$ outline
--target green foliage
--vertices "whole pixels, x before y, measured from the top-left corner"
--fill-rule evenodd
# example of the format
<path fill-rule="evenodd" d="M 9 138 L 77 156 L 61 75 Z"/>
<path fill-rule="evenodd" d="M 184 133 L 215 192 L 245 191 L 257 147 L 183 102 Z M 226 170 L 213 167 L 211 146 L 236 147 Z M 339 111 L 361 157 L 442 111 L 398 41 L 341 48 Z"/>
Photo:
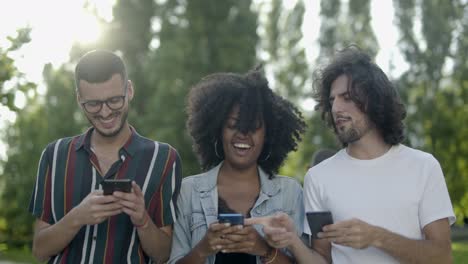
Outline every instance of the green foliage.
<path fill-rule="evenodd" d="M 0 262 L 3 263 L 25 263 L 34 264 L 39 263 L 33 256 L 30 248 L 26 246 L 25 246 L 21 248 L 9 248 L 1 244 L 0 245 Z"/>
<path fill-rule="evenodd" d="M 306 83 L 310 75 L 309 66 L 306 59 L 305 50 L 301 41 L 303 37 L 301 28 L 305 11 L 304 2 L 300 0 L 295 5 L 292 10 L 285 9 L 281 0 L 276 0 L 271 3 L 271 8 L 264 26 L 265 28 L 265 35 L 261 41 L 261 45 L 269 55 L 266 64 L 273 74 L 272 87 L 276 92 L 294 102 L 299 103 L 301 99 L 309 93 L 311 89 L 307 89 Z"/>
<path fill-rule="evenodd" d="M 346 5 L 339 0 L 332 0 L 328 1 L 321 1 L 321 24 L 319 41 L 320 45 L 320 52 L 319 63 L 323 63 L 323 61 L 333 57 L 337 51 L 354 43 L 373 56 L 377 55 L 378 48 L 378 44 L 370 23 L 371 20 L 370 7 L 371 0 L 349 0 Z"/>
<path fill-rule="evenodd" d="M 6 37 L 10 43 L 10 47 L 4 49 L 0 47 L 0 104 L 5 106 L 14 111 L 18 110 L 14 104 L 16 92 L 22 92 L 24 93 L 31 89 L 35 89 L 35 84 L 26 81 L 22 73 L 18 71 L 18 70 L 14 64 L 14 60 L 11 56 L 11 53 L 17 51 L 23 45 L 30 41 L 30 28 L 17 29 L 17 37 Z"/>
<path fill-rule="evenodd" d="M 7 145 L 7 160 L 0 162 L 3 169 L 3 176 L 1 180 L 4 187 L 0 197 L 0 219 L 4 219 L 5 224 L 0 226 L 0 243 L 4 243 L 11 248 L 16 248 L 25 244 L 30 244 L 31 239 L 33 218 L 28 211 L 28 207 L 31 196 L 36 175 L 37 165 L 42 151 L 48 143 L 60 137 L 70 136 L 80 133 L 84 127 L 84 120 L 78 113 L 74 91 L 74 83 L 71 73 L 63 67 L 58 70 L 54 70 L 48 64 L 44 69 L 44 78 L 48 88 L 47 93 L 44 98 L 37 96 L 29 97 L 25 108 L 18 112 L 15 123 L 7 128 L 4 135 L 4 140 Z"/>
<path fill-rule="evenodd" d="M 308 82 L 310 78 L 310 71 L 308 63 L 306 59 L 305 49 L 301 41 L 303 37 L 301 28 L 305 11 L 304 2 L 299 0 L 291 10 L 286 9 L 281 0 L 275 0 L 270 3 L 270 9 L 266 15 L 266 20 L 261 26 L 265 28 L 261 41 L 261 46 L 268 55 L 265 62 L 266 66 L 272 74 L 272 78 L 270 78 L 270 85 L 277 93 L 291 101 L 297 105 L 310 94 L 310 86 Z M 304 158 L 303 151 L 291 152 L 280 171 L 281 174 L 295 177 L 301 180 L 305 173 L 305 164 L 309 163 Z M 260 6 L 261 10 L 265 6 Z M 303 147 L 303 142 L 299 147 Z"/>

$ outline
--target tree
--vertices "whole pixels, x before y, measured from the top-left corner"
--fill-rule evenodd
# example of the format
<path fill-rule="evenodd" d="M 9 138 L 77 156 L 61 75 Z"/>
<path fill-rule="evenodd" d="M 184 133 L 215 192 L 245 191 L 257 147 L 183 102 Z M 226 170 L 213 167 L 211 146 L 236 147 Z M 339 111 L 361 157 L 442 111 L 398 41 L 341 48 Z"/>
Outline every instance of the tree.
<path fill-rule="evenodd" d="M 11 53 L 19 50 L 22 46 L 30 41 L 30 28 L 25 28 L 17 30 L 17 36 L 13 37 L 7 37 L 7 38 L 11 44 L 8 48 L 4 49 L 0 47 L 0 104 L 5 106 L 14 111 L 18 110 L 14 103 L 16 93 L 21 92 L 25 93 L 29 90 L 35 88 L 35 84 L 26 80 L 23 73 L 19 72 L 14 64 L 14 60 L 11 56 Z"/>
<path fill-rule="evenodd" d="M 459 222 L 468 215 L 468 165 L 465 160 L 468 155 L 468 147 L 464 139 L 468 136 L 467 128 L 461 124 L 468 123 L 468 118 L 466 105 L 467 93 L 466 73 L 468 68 L 466 62 L 467 39 L 465 35 L 468 26 L 467 19 L 468 15 L 466 5 L 461 1 L 454 0 L 449 1 L 426 0 L 421 2 L 396 0 L 394 2 L 398 26 L 402 36 L 399 45 L 407 61 L 411 66 L 401 77 L 398 81 L 401 93 L 407 102 L 408 116 L 406 123 L 408 132 L 408 143 L 431 153 L 438 159 L 444 172 L 451 197 Z M 421 32 L 416 31 L 415 26 L 420 18 Z M 446 67 L 452 63 L 454 67 Z"/>
<path fill-rule="evenodd" d="M 319 41 L 320 45 L 320 54 L 318 62 L 320 64 L 325 60 L 333 57 L 337 51 L 351 44 L 355 44 L 367 52 L 373 57 L 377 54 L 378 48 L 378 44 L 372 29 L 371 22 L 370 6 L 371 0 L 349 0 L 347 5 L 343 5 L 341 0 L 334 0 L 326 1 L 322 0 L 320 3 L 321 9 L 320 14 L 322 19 L 321 24 Z"/>
<path fill-rule="evenodd" d="M 265 32 L 261 42 L 264 50 L 268 54 L 266 62 L 267 67 L 271 70 L 273 79 L 271 85 L 276 92 L 292 101 L 296 103 L 300 103 L 302 98 L 311 90 L 305 87 L 310 75 L 304 47 L 302 41 L 303 36 L 301 28 L 305 11 L 305 7 L 303 1 L 299 0 L 291 10 L 285 8 L 282 0 L 274 0 L 271 4 L 271 11 L 266 15 Z"/>
<path fill-rule="evenodd" d="M 6 225 L 2 231 L 5 235 L 8 247 L 18 247 L 25 244 L 29 244 L 31 240 L 33 218 L 29 213 L 27 209 L 32 192 L 37 170 L 37 165 L 42 151 L 49 142 L 58 138 L 74 135 L 85 129 L 85 121 L 76 104 L 73 76 L 64 66 L 57 70 L 53 69 L 51 65 L 46 65 L 43 74 L 48 90 L 44 97 L 36 95 L 27 99 L 27 104 L 17 115 L 15 123 L 8 127 L 4 136 L 7 147 L 7 160 L 1 162 L 3 173 L 2 181 L 5 187 L 0 197 L 0 218 L 4 219 Z"/>
<path fill-rule="evenodd" d="M 33 82 L 28 82 L 24 76 L 24 74 L 19 71 L 14 64 L 14 60 L 12 57 L 12 53 L 19 51 L 23 45 L 30 41 L 30 28 L 18 29 L 16 37 L 9 37 L 7 38 L 11 44 L 7 49 L 0 48 L 0 104 L 7 107 L 9 110 L 16 111 L 20 110 L 14 104 L 16 94 L 21 92 L 26 94 L 28 91 L 33 90 L 36 86 Z M 12 229 L 8 221 L 13 220 L 10 216 L 15 217 L 17 216 L 15 214 L 11 215 L 11 213 L 8 209 L 15 206 L 18 208 L 22 206 L 21 202 L 14 199 L 10 200 L 4 200 L 3 198 L 8 196 L 8 192 L 14 191 L 18 193 L 18 189 L 10 190 L 8 185 L 10 181 L 14 183 L 22 180 L 14 178 L 9 179 L 4 164 L 4 159 L 0 163 L 0 169 L 3 173 L 3 176 L 0 180 L 2 188 L 0 188 L 0 212 L 0 241 L 9 241 L 9 236 L 12 235 L 19 234 L 19 240 L 24 240 L 28 238 L 24 236 L 23 227 Z M 3 131 L 2 137 L 5 137 L 6 131 Z"/>

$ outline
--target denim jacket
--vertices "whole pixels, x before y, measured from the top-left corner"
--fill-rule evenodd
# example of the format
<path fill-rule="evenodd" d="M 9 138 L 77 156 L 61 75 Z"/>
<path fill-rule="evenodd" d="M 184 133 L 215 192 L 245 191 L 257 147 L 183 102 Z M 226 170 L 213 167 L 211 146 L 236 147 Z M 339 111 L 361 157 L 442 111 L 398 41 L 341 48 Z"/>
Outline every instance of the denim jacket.
<path fill-rule="evenodd" d="M 217 179 L 219 170 L 222 164 L 222 163 L 204 173 L 184 178 L 178 200 L 177 220 L 174 226 L 171 255 L 168 263 L 171 264 L 188 254 L 199 242 L 205 235 L 210 224 L 217 221 L 218 205 Z M 259 195 L 253 207 L 250 212 L 251 217 L 272 215 L 277 212 L 281 211 L 286 213 L 294 220 L 298 235 L 302 234 L 304 215 L 304 210 L 302 188 L 298 181 L 293 178 L 281 176 L 277 176 L 272 179 L 259 167 L 259 171 L 261 188 Z M 212 255 L 207 258 L 206 264 L 215 264 L 215 255 Z M 260 225 L 253 226 L 261 236 L 265 236 Z M 257 264 L 261 263 L 260 258 L 257 256 Z"/>

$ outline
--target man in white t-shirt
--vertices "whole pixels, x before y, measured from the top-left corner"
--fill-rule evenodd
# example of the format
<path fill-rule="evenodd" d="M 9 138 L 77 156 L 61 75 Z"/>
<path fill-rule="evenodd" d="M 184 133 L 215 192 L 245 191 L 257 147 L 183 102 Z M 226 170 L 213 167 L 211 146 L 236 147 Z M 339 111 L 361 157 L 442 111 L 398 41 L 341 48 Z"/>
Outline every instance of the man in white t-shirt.
<path fill-rule="evenodd" d="M 282 214 L 267 218 L 249 220 L 255 223 L 263 224 L 269 243 L 276 247 L 288 247 L 295 256 L 299 263 L 429 263 L 451 263 L 450 225 L 454 223 L 455 218 L 443 174 L 438 161 L 430 154 L 400 144 L 404 138 L 402 121 L 406 114 L 405 109 L 395 88 L 378 66 L 372 62 L 369 56 L 355 47 L 350 47 L 341 52 L 333 61 L 318 74 L 314 83 L 314 96 L 318 103 L 317 108 L 321 111 L 322 117 L 331 126 L 344 147 L 341 151 L 309 170 L 304 181 L 304 197 L 305 211 L 331 211 L 335 223 L 325 226 L 318 235 L 319 239 L 312 239 L 312 250 L 305 246 L 295 233 L 295 229 L 286 215 Z M 310 235 L 310 230 L 306 218 L 304 232 Z"/>

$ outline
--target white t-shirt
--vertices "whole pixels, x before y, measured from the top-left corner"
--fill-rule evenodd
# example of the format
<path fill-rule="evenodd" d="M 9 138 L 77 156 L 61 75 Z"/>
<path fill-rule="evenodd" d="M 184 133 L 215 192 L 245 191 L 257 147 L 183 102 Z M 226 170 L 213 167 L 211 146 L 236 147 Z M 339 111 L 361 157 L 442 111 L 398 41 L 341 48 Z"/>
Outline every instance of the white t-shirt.
<path fill-rule="evenodd" d="M 304 197 L 305 211 L 331 211 L 335 222 L 357 218 L 370 224 L 378 226 L 411 239 L 423 239 L 422 229 L 428 224 L 436 220 L 448 218 L 451 225 L 456 221 L 446 185 L 441 168 L 438 162 L 432 155 L 400 144 L 392 147 L 387 153 L 375 159 L 369 160 L 358 160 L 348 155 L 344 148 L 335 155 L 310 169 L 304 178 Z M 332 257 L 333 263 L 398 263 L 395 258 L 381 250 L 373 247 L 365 249 L 355 249 L 332 243 Z M 304 224 L 304 233 L 311 234 L 306 218 Z"/>

